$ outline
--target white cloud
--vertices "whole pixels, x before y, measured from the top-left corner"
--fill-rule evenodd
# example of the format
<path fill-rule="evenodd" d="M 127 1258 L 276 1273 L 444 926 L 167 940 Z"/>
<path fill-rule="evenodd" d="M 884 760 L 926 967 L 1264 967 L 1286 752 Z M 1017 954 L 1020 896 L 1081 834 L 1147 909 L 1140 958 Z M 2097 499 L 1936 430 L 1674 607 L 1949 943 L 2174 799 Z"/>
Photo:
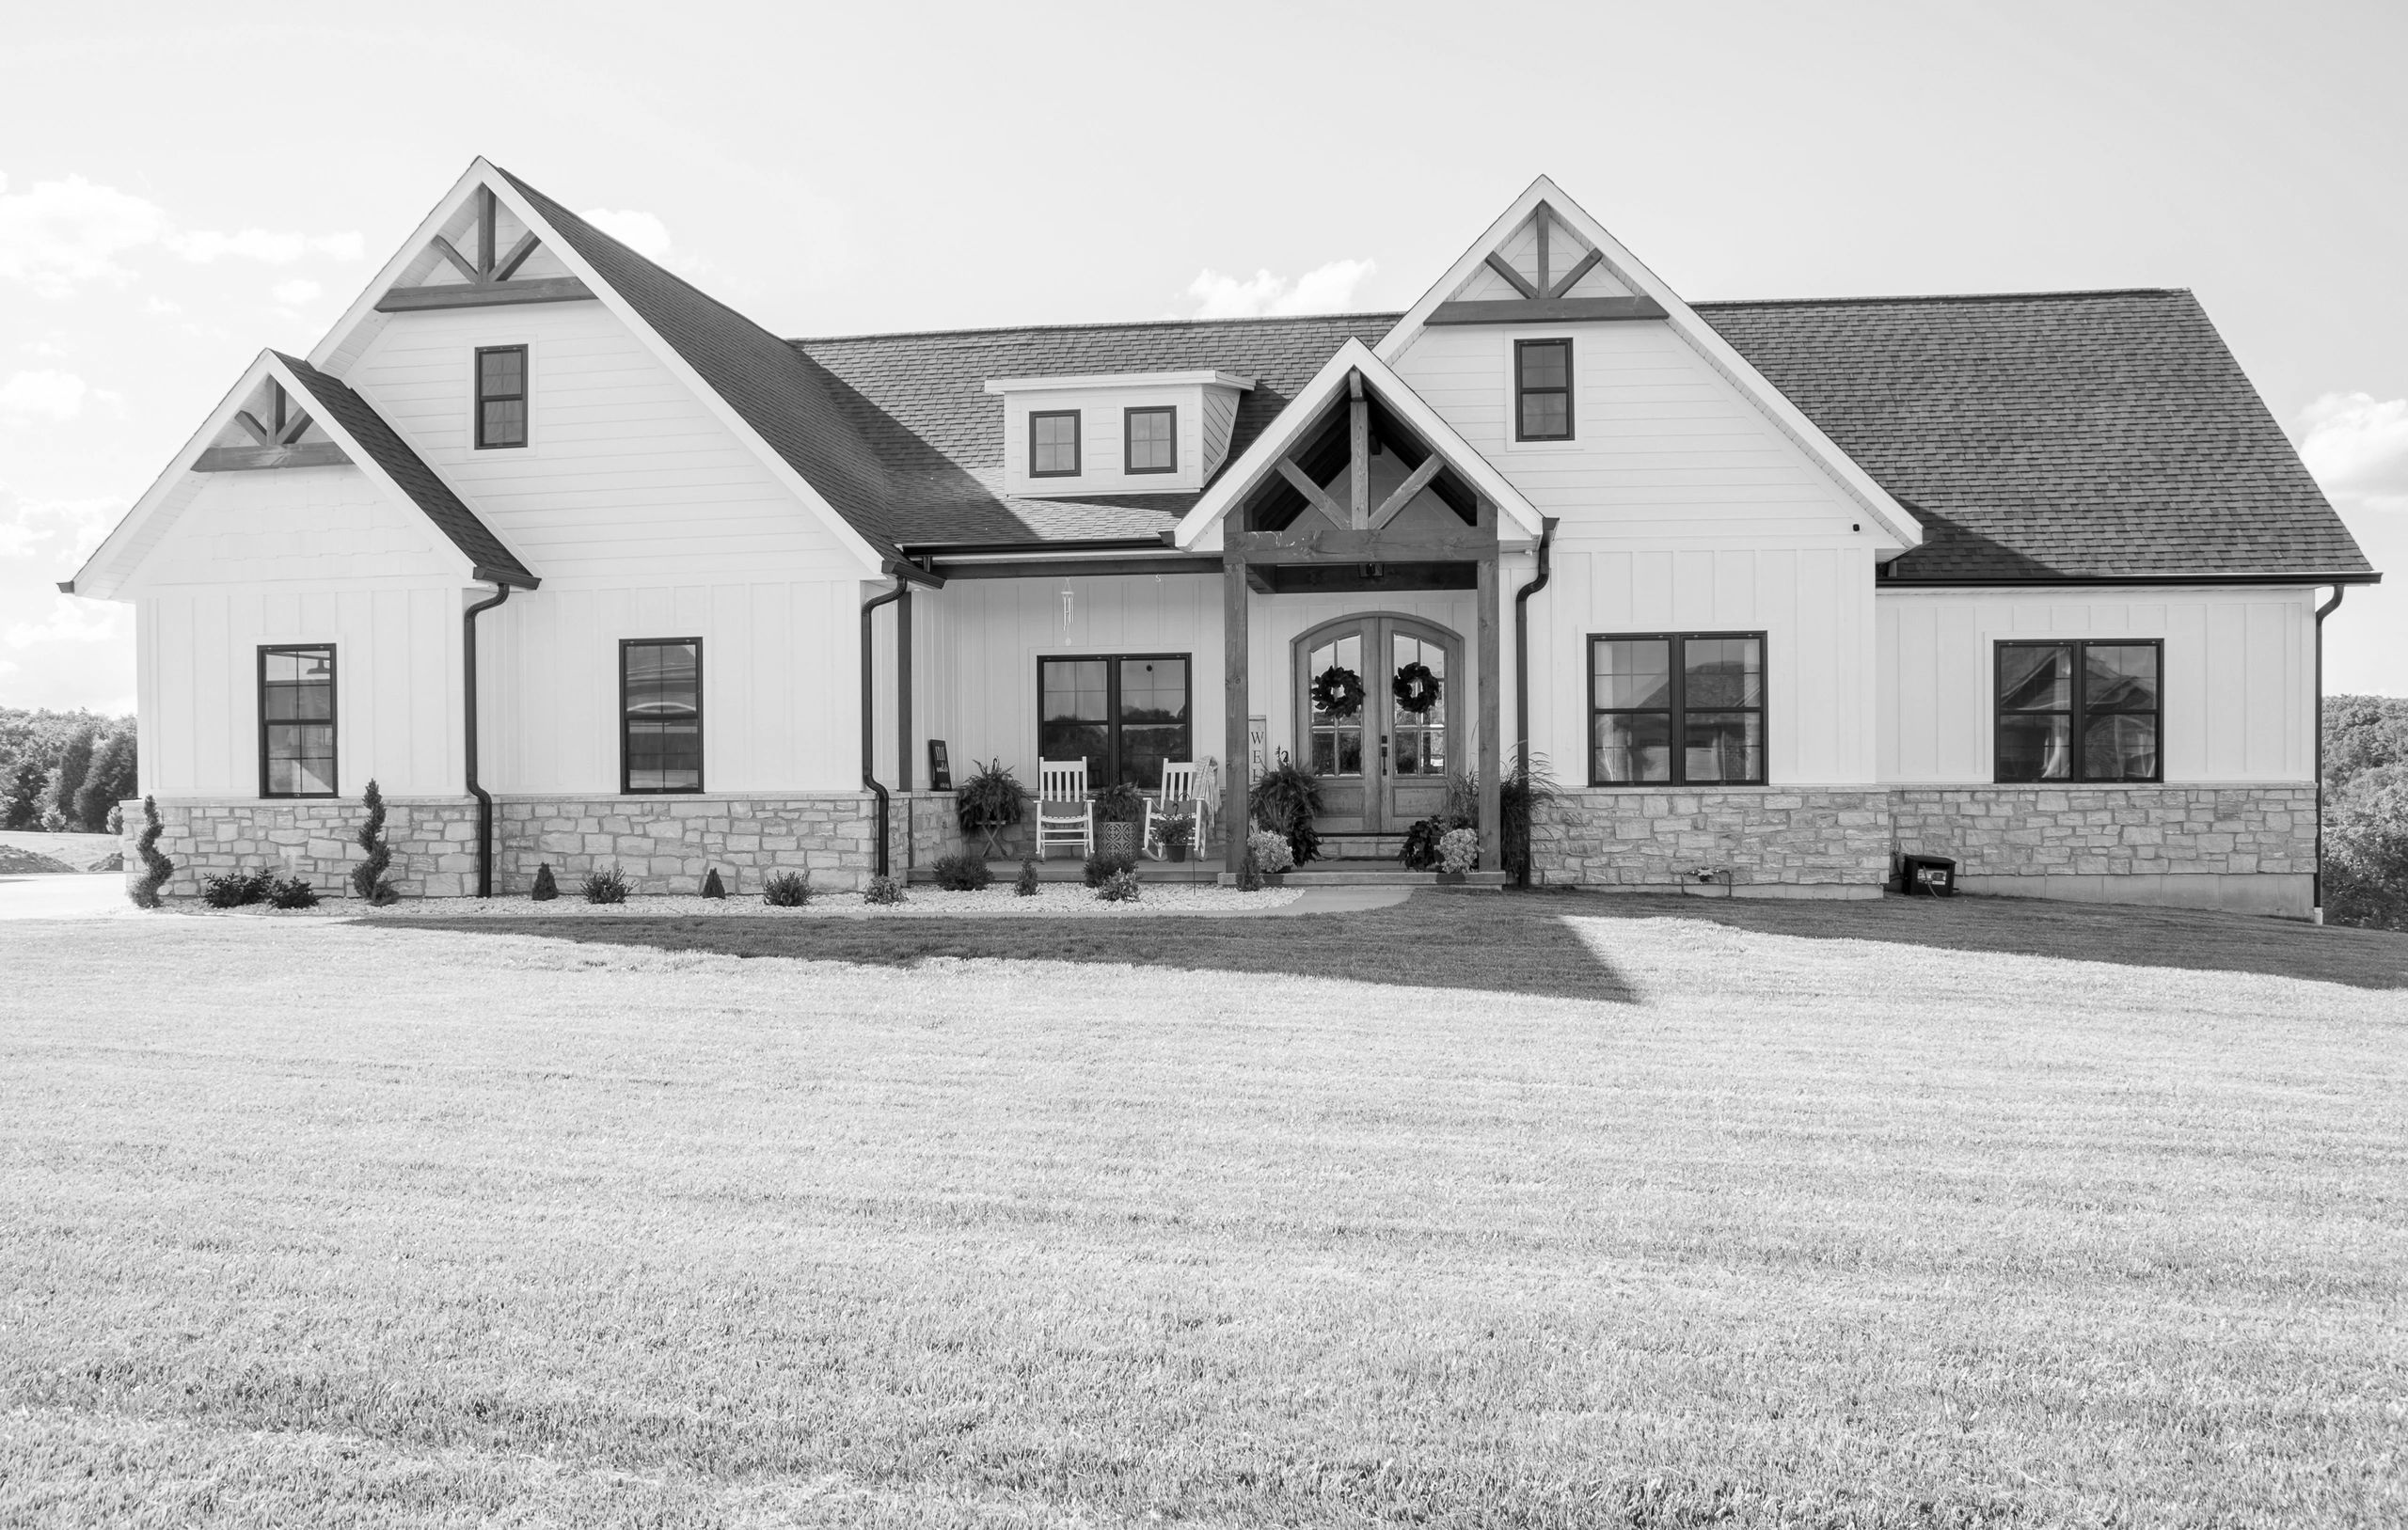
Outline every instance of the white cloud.
<path fill-rule="evenodd" d="M 277 284 L 270 291 L 277 303 L 291 307 L 301 307 L 315 301 L 325 290 L 320 282 L 306 278 L 293 278 Z"/>
<path fill-rule="evenodd" d="M 2313 475 L 2337 504 L 2381 511 L 2408 511 L 2408 399 L 2380 401 L 2364 392 L 2324 394 L 2301 411 L 2301 455 Z"/>
<path fill-rule="evenodd" d="M 156 315 L 171 315 L 183 311 L 181 305 L 159 297 L 154 294 L 146 298 L 143 310 L 146 314 Z"/>
<path fill-rule="evenodd" d="M 37 340 L 23 343 L 19 349 L 30 355 L 44 357 L 64 357 L 68 353 L 64 348 L 55 343 L 47 341 Z"/>
<path fill-rule="evenodd" d="M 10 649 L 22 650 L 60 643 L 85 644 L 107 641 L 119 636 L 121 621 L 129 609 L 123 605 L 77 599 L 62 594 L 55 594 L 49 617 L 40 623 L 21 622 L 11 624 L 1 639 Z"/>
<path fill-rule="evenodd" d="M 1377 269 L 1371 260 L 1339 260 L 1323 264 L 1291 282 L 1263 269 L 1248 281 L 1205 270 L 1188 286 L 1187 293 L 1197 301 L 1196 318 L 1211 319 L 1288 315 L 1342 311 L 1353 304 L 1356 288 Z"/>
<path fill-rule="evenodd" d="M 54 370 L 18 371 L 0 384 L 0 418 L 60 422 L 76 418 L 91 389 L 80 376 Z"/>
<path fill-rule="evenodd" d="M 205 262 L 227 257 L 255 260 L 270 264 L 290 264 L 308 255 L 319 255 L 344 261 L 361 259 L 365 248 L 360 235 L 355 231 L 315 236 L 298 232 L 246 229 L 234 233 L 199 230 L 169 235 L 165 242 L 168 249 L 189 261 Z"/>
<path fill-rule="evenodd" d="M 7 179 L 0 175 L 0 276 L 25 282 L 45 296 L 58 297 L 97 279 L 123 283 L 135 274 L 117 261 L 118 256 L 161 239 L 169 225 L 164 211 L 144 199 L 71 175 L 62 181 L 39 181 L 23 194 L 6 195 Z"/>
<path fill-rule="evenodd" d="M 582 211 L 580 216 L 647 259 L 684 275 L 692 276 L 705 269 L 705 262 L 674 247 L 673 240 L 662 220 L 646 211 L 594 208 Z"/>
<path fill-rule="evenodd" d="M 117 497 L 45 501 L 24 500 L 0 486 L 0 559 L 43 555 L 69 574 L 99 545 L 124 513 L 128 502 Z"/>

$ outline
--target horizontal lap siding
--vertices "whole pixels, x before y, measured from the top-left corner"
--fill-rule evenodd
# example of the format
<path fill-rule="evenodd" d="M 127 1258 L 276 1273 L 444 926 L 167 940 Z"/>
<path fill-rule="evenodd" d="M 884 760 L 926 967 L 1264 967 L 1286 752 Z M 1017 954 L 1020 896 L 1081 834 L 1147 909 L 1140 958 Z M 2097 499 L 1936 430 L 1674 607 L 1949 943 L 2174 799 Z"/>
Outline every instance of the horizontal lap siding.
<path fill-rule="evenodd" d="M 2162 731 L 2166 782 L 2306 781 L 2314 771 L 2314 621 L 2311 591 L 2273 590 L 2113 591 L 2093 594 L 1898 591 L 1878 595 L 1881 780 L 1903 783 L 1980 783 L 1993 780 L 1995 645 L 2004 639 L 2143 638 L 2165 643 Z"/>
<path fill-rule="evenodd" d="M 699 399 L 600 303 L 571 303 L 397 315 L 346 377 L 544 579 L 604 582 L 682 574 L 706 579 L 734 565 L 751 574 L 827 576 L 849 562 L 828 529 Z M 483 345 L 529 345 L 531 446 L 477 451 L 471 444 L 474 351 Z"/>

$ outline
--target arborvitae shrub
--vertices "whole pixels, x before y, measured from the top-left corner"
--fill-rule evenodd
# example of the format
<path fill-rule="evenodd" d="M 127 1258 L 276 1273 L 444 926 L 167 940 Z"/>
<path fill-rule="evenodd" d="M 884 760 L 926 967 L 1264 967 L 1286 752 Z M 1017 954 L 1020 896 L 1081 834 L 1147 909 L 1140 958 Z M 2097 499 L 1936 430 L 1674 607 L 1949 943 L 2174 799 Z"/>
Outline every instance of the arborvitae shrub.
<path fill-rule="evenodd" d="M 781 871 L 770 875 L 763 885 L 763 901 L 768 906 L 785 907 L 802 907 L 810 902 L 812 891 L 808 872 Z"/>
<path fill-rule="evenodd" d="M 615 863 L 610 867 L 590 872 L 583 879 L 581 886 L 582 897 L 590 904 L 620 905 L 626 901 L 629 891 L 627 880 L 619 866 Z"/>
<path fill-rule="evenodd" d="M 933 875 L 937 886 L 943 890 L 956 891 L 975 891 L 983 890 L 991 884 L 993 877 L 983 857 L 965 851 L 943 856 L 934 863 Z"/>
<path fill-rule="evenodd" d="M 533 880 L 531 895 L 532 901 L 552 901 L 560 895 L 553 871 L 547 862 L 539 864 L 539 869 Z"/>
<path fill-rule="evenodd" d="M 146 797 L 144 800 L 145 828 L 138 841 L 137 851 L 145 869 L 143 876 L 129 890 L 129 895 L 137 907 L 155 908 L 161 906 L 161 891 L 173 873 L 174 863 L 156 847 L 163 831 L 163 825 L 153 797 Z"/>
<path fill-rule="evenodd" d="M 391 861 L 391 853 L 384 836 L 386 810 L 377 782 L 372 778 L 367 783 L 362 801 L 368 814 L 355 839 L 367 854 L 365 860 L 351 870 L 351 881 L 355 895 L 379 907 L 392 904 L 399 896 L 391 881 L 384 875 Z"/>
<path fill-rule="evenodd" d="M 896 905 L 907 901 L 902 884 L 890 875 L 873 875 L 864 893 L 865 903 L 872 905 Z"/>
<path fill-rule="evenodd" d="M 727 895 L 725 888 L 717 868 L 713 867 L 708 870 L 701 888 L 700 896 L 708 899 L 724 899 Z"/>
<path fill-rule="evenodd" d="M 1036 863 L 1033 859 L 1023 858 L 1015 883 L 1015 893 L 1023 897 L 1036 896 L 1040 884 Z"/>
<path fill-rule="evenodd" d="M 1085 884 L 1091 889 L 1099 888 L 1117 872 L 1134 870 L 1135 857 L 1124 854 L 1105 854 L 1101 852 L 1087 857 L 1083 867 Z"/>
<path fill-rule="evenodd" d="M 1133 865 L 1111 874 L 1097 889 L 1097 897 L 1101 901 L 1117 903 L 1138 901 L 1141 895 L 1137 871 Z"/>
<path fill-rule="evenodd" d="M 303 876 L 293 875 L 272 881 L 266 891 L 266 901 L 276 907 L 283 909 L 296 909 L 315 907 L 319 901 L 319 895 L 313 886 Z"/>

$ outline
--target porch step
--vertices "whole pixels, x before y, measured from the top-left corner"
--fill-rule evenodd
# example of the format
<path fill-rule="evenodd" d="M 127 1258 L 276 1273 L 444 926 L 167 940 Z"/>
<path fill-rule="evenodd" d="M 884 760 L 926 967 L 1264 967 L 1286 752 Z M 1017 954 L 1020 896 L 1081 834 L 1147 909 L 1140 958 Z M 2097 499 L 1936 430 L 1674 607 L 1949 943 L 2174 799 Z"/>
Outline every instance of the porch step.
<path fill-rule="evenodd" d="M 1323 835 L 1320 842 L 1322 860 L 1354 860 L 1395 861 L 1403 848 L 1403 836 L 1400 834 L 1367 833 L 1333 833 Z"/>

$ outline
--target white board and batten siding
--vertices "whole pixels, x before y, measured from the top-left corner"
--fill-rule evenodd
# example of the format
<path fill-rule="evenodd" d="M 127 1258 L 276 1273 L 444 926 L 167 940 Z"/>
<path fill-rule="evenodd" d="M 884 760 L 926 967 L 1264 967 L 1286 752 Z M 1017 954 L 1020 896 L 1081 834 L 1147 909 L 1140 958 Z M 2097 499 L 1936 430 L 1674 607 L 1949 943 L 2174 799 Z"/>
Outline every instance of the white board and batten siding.
<path fill-rule="evenodd" d="M 1776 785 L 1863 785 L 1874 781 L 1874 555 L 1895 544 L 1822 467 L 1725 376 L 1659 321 L 1530 326 L 1433 326 L 1399 356 L 1396 370 L 1545 514 L 1559 518 L 1549 587 L 1530 602 L 1530 744 L 1565 785 L 1585 784 L 1589 771 L 1589 639 L 1676 631 L 1766 634 L 1767 777 Z M 1574 346 L 1574 438 L 1563 443 L 1513 440 L 1514 341 L 1569 337 Z M 1531 576 L 1531 559 L 1507 558 L 1500 601 L 1510 687 L 1513 593 Z"/>
<path fill-rule="evenodd" d="M 137 691 L 144 791 L 166 798 L 250 797 L 260 791 L 258 650 L 264 645 L 332 643 L 336 648 L 338 786 L 356 796 L 372 775 L 395 797 L 452 795 L 460 791 L 460 578 L 457 557 L 416 508 L 395 504 L 355 466 L 323 466 L 197 475 L 198 486 L 126 591 L 137 605 Z"/>
<path fill-rule="evenodd" d="M 2304 588 L 2128 588 L 2030 592 L 1894 590 L 1877 594 L 1879 766 L 1882 781 L 1898 784 L 1982 784 L 1994 780 L 1995 645 L 2004 640 L 2146 639 L 2163 642 L 2162 744 L 2166 784 L 2305 782 L 2313 779 L 2316 728 L 2314 591 Z"/>

